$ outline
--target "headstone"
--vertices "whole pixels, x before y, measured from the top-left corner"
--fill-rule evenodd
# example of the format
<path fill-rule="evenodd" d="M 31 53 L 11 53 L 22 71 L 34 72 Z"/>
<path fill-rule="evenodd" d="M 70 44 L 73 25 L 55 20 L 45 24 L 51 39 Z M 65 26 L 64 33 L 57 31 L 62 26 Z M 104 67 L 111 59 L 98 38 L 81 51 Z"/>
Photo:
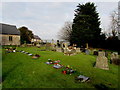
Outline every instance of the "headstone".
<path fill-rule="evenodd" d="M 27 45 L 23 44 L 22 43 L 21 47 L 25 47 Z"/>
<path fill-rule="evenodd" d="M 90 53 L 90 52 L 87 48 L 85 51 L 86 55 L 89 55 Z"/>
<path fill-rule="evenodd" d="M 65 46 L 63 42 L 61 45 L 61 48 L 65 48 Z"/>
<path fill-rule="evenodd" d="M 113 52 L 111 55 L 111 60 L 113 64 L 120 65 L 120 59 L 118 53 L 119 52 Z"/>
<path fill-rule="evenodd" d="M 63 48 L 63 52 L 66 53 L 67 53 L 67 49 L 65 48 Z"/>
<path fill-rule="evenodd" d="M 40 48 L 40 44 L 36 44 L 37 47 Z"/>
<path fill-rule="evenodd" d="M 57 53 L 58 52 L 62 52 L 62 49 L 60 48 L 56 48 Z"/>
<path fill-rule="evenodd" d="M 50 50 L 50 48 L 51 44 L 50 43 L 46 43 L 46 50 Z"/>
<path fill-rule="evenodd" d="M 88 43 L 86 43 L 86 49 L 88 49 Z"/>
<path fill-rule="evenodd" d="M 76 53 L 80 53 L 80 51 L 81 53 L 80 48 L 76 48 Z"/>
<path fill-rule="evenodd" d="M 51 44 L 51 45 L 53 49 L 55 44 L 53 38 Z"/>
<path fill-rule="evenodd" d="M 71 56 L 76 54 L 76 50 L 71 48 L 72 47 L 68 47 L 70 48 L 64 49 L 64 55 L 66 55 Z"/>
<path fill-rule="evenodd" d="M 64 43 L 66 49 L 67 47 L 68 49 L 68 44 L 66 43 Z"/>
<path fill-rule="evenodd" d="M 96 61 L 96 67 L 101 69 L 108 70 L 109 70 L 108 64 L 108 60 L 105 56 L 105 52 L 98 52 L 98 55 Z"/>
<path fill-rule="evenodd" d="M 109 52 L 105 51 L 105 57 L 108 57 L 108 53 Z"/>
<path fill-rule="evenodd" d="M 113 52 L 111 55 L 111 60 L 114 59 L 118 58 L 117 59 L 119 58 L 118 52 Z"/>

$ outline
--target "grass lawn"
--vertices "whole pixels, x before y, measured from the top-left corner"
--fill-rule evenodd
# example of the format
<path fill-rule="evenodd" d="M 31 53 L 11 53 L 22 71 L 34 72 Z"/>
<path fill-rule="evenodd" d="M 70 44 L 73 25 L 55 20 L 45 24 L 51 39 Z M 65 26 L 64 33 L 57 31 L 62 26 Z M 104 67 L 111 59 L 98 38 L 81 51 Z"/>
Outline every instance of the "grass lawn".
<path fill-rule="evenodd" d="M 96 56 L 90 55 L 86 55 L 82 53 L 72 56 L 66 56 L 62 54 L 64 53 L 49 51 L 40 51 L 40 48 L 32 47 L 19 47 L 16 49 L 20 50 L 24 50 L 35 55 L 36 53 L 42 56 L 38 59 L 32 59 L 31 56 L 26 55 L 28 54 L 19 53 L 21 52 L 11 53 L 5 54 L 4 49 L 2 55 L 2 74 L 3 78 L 2 87 L 5 88 L 95 88 L 95 86 L 102 87 L 114 88 L 118 88 L 118 66 L 110 64 L 109 65 L 110 70 L 104 70 L 93 67 L 94 64 L 96 60 Z M 48 61 L 48 59 L 56 60 L 60 60 L 61 61 L 60 64 L 66 65 L 70 65 L 72 68 L 77 70 L 77 73 L 70 75 L 65 75 L 61 73 L 62 69 L 55 69 L 50 65 L 45 64 L 46 61 Z M 90 82 L 80 83 L 75 83 L 75 76 L 76 76 L 81 74 L 90 77 Z"/>

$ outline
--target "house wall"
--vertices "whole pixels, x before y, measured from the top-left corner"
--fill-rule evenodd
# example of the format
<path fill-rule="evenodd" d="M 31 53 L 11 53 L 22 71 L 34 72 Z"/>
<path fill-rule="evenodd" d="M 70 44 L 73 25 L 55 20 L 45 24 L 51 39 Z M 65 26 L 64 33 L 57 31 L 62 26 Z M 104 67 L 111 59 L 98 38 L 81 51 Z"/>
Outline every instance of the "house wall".
<path fill-rule="evenodd" d="M 31 42 L 36 42 L 40 43 L 42 41 L 38 39 L 32 39 Z"/>
<path fill-rule="evenodd" d="M 20 45 L 20 35 L 6 35 L 0 34 L 0 45 Z M 9 40 L 9 36 L 12 36 L 12 41 Z"/>

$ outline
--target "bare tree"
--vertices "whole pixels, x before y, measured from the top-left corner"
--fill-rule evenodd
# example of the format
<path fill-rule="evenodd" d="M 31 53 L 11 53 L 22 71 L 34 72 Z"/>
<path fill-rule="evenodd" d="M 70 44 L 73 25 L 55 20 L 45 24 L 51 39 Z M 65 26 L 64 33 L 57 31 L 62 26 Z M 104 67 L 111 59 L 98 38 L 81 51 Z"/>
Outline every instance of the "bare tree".
<path fill-rule="evenodd" d="M 70 41 L 70 37 L 72 30 L 72 22 L 68 21 L 66 22 L 65 23 L 63 27 L 62 27 L 58 33 L 58 37 L 63 40 Z"/>
<path fill-rule="evenodd" d="M 118 12 L 117 11 L 113 11 L 113 13 L 111 15 L 111 28 L 112 32 L 111 32 L 113 37 L 116 37 L 118 34 Z"/>

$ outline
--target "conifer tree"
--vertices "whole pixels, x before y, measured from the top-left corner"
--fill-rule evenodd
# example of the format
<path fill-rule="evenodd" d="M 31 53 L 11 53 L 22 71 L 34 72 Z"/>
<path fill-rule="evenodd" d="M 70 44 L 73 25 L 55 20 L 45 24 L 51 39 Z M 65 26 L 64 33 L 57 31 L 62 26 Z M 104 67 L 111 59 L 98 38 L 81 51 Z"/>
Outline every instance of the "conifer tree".
<path fill-rule="evenodd" d="M 94 46 L 96 46 L 100 39 L 101 39 L 101 34 L 100 36 L 101 30 L 100 26 L 99 28 L 100 24 L 100 20 L 99 22 L 100 19 L 98 14 L 96 10 L 96 5 L 95 7 L 94 3 L 91 3 L 89 2 L 85 4 L 80 4 L 78 5 L 76 10 L 75 11 L 75 18 L 73 20 L 72 31 L 70 41 L 71 44 L 75 43 L 76 44 L 79 46 L 83 46 L 87 43 L 89 43 L 89 45 Z"/>

